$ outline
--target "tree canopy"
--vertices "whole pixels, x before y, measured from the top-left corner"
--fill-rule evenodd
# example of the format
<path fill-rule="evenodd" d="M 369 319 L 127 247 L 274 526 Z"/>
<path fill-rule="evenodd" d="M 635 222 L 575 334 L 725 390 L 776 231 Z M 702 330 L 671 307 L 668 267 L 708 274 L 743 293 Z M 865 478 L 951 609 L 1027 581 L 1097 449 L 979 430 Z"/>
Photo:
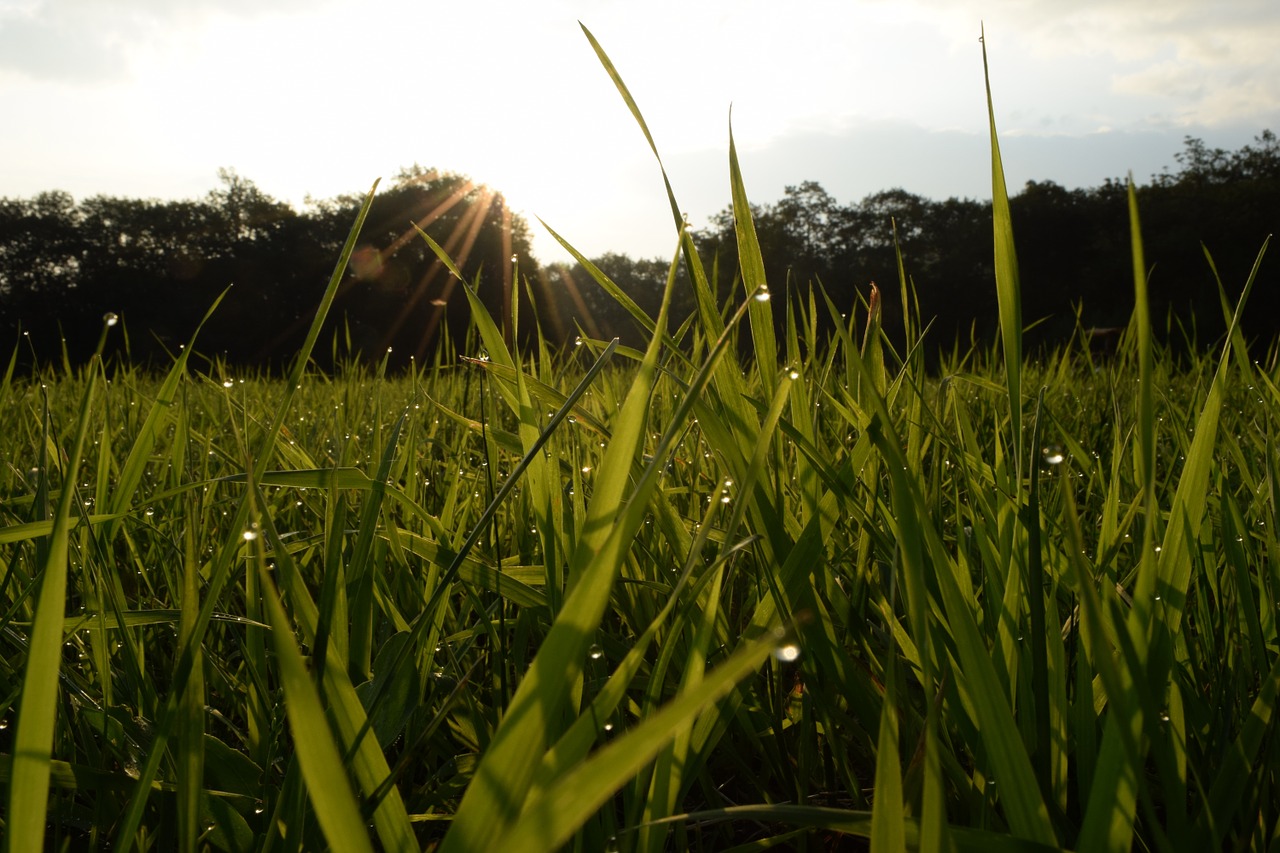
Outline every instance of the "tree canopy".
<path fill-rule="evenodd" d="M 236 363 L 277 365 L 296 350 L 363 196 L 351 195 L 311 203 L 302 211 L 272 198 L 234 171 L 222 170 L 218 187 L 197 201 L 158 201 L 98 196 L 79 201 L 54 190 L 25 199 L 0 199 L 0 340 L 29 331 L 23 357 L 80 360 L 96 342 L 104 312 L 118 313 L 127 323 L 127 355 L 140 362 L 160 358 L 187 338 L 217 295 L 232 286 L 202 337 L 202 351 Z M 638 323 L 577 264 L 539 265 L 531 253 L 528 224 L 510 211 L 500 193 L 465 176 L 415 166 L 404 170 L 377 195 L 331 315 L 344 355 L 405 363 L 465 334 L 470 312 L 463 290 L 417 233 L 419 227 L 448 252 L 509 336 L 513 292 L 519 300 L 522 335 L 538 326 L 551 342 L 571 343 L 578 334 L 641 341 Z M 787 187 L 781 199 L 751 209 L 780 320 L 788 299 L 806 299 L 811 288 L 822 287 L 835 304 L 853 310 L 873 280 L 880 284 L 888 330 L 900 329 L 899 252 L 933 348 L 990 337 L 995 329 L 990 202 L 968 199 L 933 200 L 893 187 L 843 205 L 814 180 Z M 1152 306 L 1171 332 L 1194 329 L 1197 341 L 1208 345 L 1224 328 L 1215 267 L 1228 300 L 1237 297 L 1263 239 L 1280 226 L 1280 141 L 1267 130 L 1237 152 L 1214 149 L 1189 136 L 1171 168 L 1139 188 Z M 1133 304 L 1125 182 L 1108 178 L 1095 188 L 1069 189 L 1050 181 L 1029 181 L 1011 200 L 1026 320 L 1036 324 L 1028 345 L 1058 343 L 1084 327 L 1111 327 L 1125 324 Z M 610 253 L 590 261 L 646 312 L 656 313 L 671 262 Z M 726 208 L 693 236 L 722 301 L 737 284 L 737 250 L 732 211 Z M 1264 266 L 1245 323 L 1245 332 L 1260 341 L 1275 338 L 1280 296 L 1273 267 Z M 678 321 L 694 309 L 683 267 L 673 312 Z"/>

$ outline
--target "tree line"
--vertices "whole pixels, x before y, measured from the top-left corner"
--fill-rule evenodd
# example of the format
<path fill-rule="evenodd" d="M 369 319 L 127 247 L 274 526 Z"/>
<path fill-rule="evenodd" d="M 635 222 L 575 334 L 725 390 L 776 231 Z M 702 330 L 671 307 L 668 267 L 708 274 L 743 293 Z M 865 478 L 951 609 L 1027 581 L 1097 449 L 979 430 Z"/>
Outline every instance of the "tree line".
<path fill-rule="evenodd" d="M 95 347 L 106 312 L 122 317 L 127 334 L 115 342 L 122 357 L 162 365 L 191 334 L 219 293 L 228 292 L 201 335 L 199 351 L 232 364 L 278 367 L 298 349 L 363 196 L 348 195 L 309 204 L 303 211 L 268 196 L 242 175 L 223 170 L 219 187 L 200 200 L 164 201 L 97 196 L 77 202 L 65 192 L 49 191 L 27 199 L 0 198 L 0 343 L 15 341 L 21 363 L 81 362 Z M 323 361 L 346 358 L 389 361 L 393 368 L 459 349 L 471 316 L 467 294 L 418 233 L 425 232 L 449 253 L 480 300 L 507 332 L 513 295 L 519 301 L 520 329 L 528 339 L 536 328 L 552 344 L 570 345 L 578 335 L 642 341 L 638 324 L 598 285 L 583 264 L 538 264 L 531 254 L 528 224 L 492 189 L 457 174 L 413 166 L 378 193 L 334 304 Z M 881 285 L 887 330 L 900 329 L 899 254 L 931 346 L 938 351 L 992 340 L 997 327 L 989 202 L 956 198 L 937 201 L 894 188 L 842 205 L 814 181 L 787 187 L 781 200 L 751 209 L 779 322 L 787 300 L 806 305 L 818 287 L 842 310 L 853 310 L 874 280 Z M 1153 312 L 1175 344 L 1189 339 L 1207 346 L 1224 330 L 1217 275 L 1231 301 L 1239 294 L 1263 240 L 1280 225 L 1280 141 L 1268 130 L 1237 151 L 1223 151 L 1188 136 L 1172 167 L 1138 188 Z M 1096 187 L 1070 190 L 1052 182 L 1030 181 L 1010 199 L 1031 346 L 1058 344 L 1083 328 L 1121 327 L 1133 307 L 1126 182 L 1109 178 Z M 610 253 L 590 260 L 651 314 L 657 312 L 670 261 Z M 732 213 L 728 208 L 692 235 L 721 300 L 729 299 L 737 283 L 737 249 Z M 1266 343 L 1280 331 L 1280 283 L 1272 265 L 1264 264 L 1244 321 L 1246 335 Z M 694 309 L 683 267 L 674 311 L 677 321 Z"/>

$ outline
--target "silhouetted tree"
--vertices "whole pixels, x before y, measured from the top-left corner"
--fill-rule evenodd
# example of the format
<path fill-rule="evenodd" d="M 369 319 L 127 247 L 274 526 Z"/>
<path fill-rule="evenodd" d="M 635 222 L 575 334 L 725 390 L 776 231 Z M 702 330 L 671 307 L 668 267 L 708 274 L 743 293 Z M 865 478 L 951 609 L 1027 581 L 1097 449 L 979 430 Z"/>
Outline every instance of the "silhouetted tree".
<path fill-rule="evenodd" d="M 0 335 L 28 328 L 39 359 L 56 359 L 63 349 L 76 361 L 95 343 L 104 311 L 122 313 L 131 334 L 129 357 L 147 361 L 185 340 L 219 292 L 232 287 L 202 337 L 201 350 L 240 363 L 279 364 L 296 351 L 363 196 L 351 195 L 310 203 L 302 213 L 270 197 L 232 170 L 222 170 L 219 186 L 201 200 L 168 202 L 95 196 L 78 204 L 66 193 L 46 192 L 29 199 L 0 199 Z M 552 342 L 568 342 L 579 332 L 641 344 L 641 326 L 577 265 L 537 266 L 524 220 L 509 211 L 500 194 L 463 176 L 414 166 L 401 172 L 377 197 L 331 313 L 330 331 L 350 341 L 350 355 L 381 359 L 391 347 L 393 365 L 431 353 L 445 337 L 460 345 L 469 329 L 470 308 L 463 289 L 418 234 L 419 227 L 445 249 L 513 344 L 512 298 L 518 298 L 522 338 L 539 329 Z M 931 324 L 928 348 L 950 350 L 956 340 L 993 339 L 997 321 L 989 203 L 965 199 L 931 200 L 898 188 L 872 193 L 856 203 L 840 204 L 814 180 L 787 187 L 779 201 L 750 207 L 780 330 L 788 306 L 809 306 L 810 289 L 821 285 L 841 312 L 854 311 L 872 280 L 880 284 L 886 332 L 902 339 L 899 252 L 924 324 Z M 1156 328 L 1167 315 L 1209 346 L 1224 328 L 1217 279 L 1203 254 L 1210 252 L 1228 299 L 1237 298 L 1263 239 L 1280 228 L 1280 140 L 1269 130 L 1235 152 L 1211 147 L 1190 136 L 1170 169 L 1138 189 Z M 1133 308 L 1126 182 L 1108 179 L 1093 189 L 1068 189 L 1052 182 L 1029 181 L 1010 201 L 1028 324 L 1043 320 L 1028 337 L 1029 350 L 1068 340 L 1079 317 L 1086 326 L 1122 326 Z M 719 305 L 743 298 L 735 224 L 729 208 L 693 235 Z M 591 262 L 650 316 L 657 313 L 670 262 L 608 252 Z M 1273 264 L 1263 266 L 1245 320 L 1245 333 L 1265 342 L 1280 330 L 1280 283 Z M 693 291 L 681 264 L 672 315 L 677 323 L 693 310 Z"/>

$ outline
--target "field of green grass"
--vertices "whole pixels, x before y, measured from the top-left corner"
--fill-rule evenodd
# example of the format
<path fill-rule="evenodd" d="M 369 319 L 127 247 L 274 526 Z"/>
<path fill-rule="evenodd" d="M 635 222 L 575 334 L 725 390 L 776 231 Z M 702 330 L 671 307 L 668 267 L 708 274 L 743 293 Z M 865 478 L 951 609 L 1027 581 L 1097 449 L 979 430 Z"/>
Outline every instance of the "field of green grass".
<path fill-rule="evenodd" d="M 1273 718 L 1280 686 L 1280 462 L 1280 369 L 1274 348 L 1255 362 L 1236 329 L 1204 355 L 1175 361 L 1152 336 L 1138 207 L 1131 201 L 1134 315 L 1115 353 L 1098 359 L 1086 343 L 1024 359 L 1016 257 L 993 118 L 994 241 L 1002 339 L 925 371 L 919 319 L 909 314 L 898 351 L 879 327 L 877 290 L 858 306 L 797 299 L 766 285 L 733 143 L 728 154 L 743 277 L 727 303 L 719 304 L 685 231 L 673 256 L 693 280 L 698 311 L 681 326 L 631 308 L 651 341 L 642 352 L 585 337 L 566 351 L 511 352 L 501 323 L 534 324 L 535 317 L 490 318 L 469 290 L 476 318 L 467 341 L 405 376 L 358 364 L 331 377 L 307 368 L 360 226 L 358 220 L 288 376 L 235 375 L 200 357 L 198 333 L 164 376 L 101 362 L 17 376 L 15 355 L 0 381 L 0 826 L 9 850 L 699 850 L 1280 850 L 1280 744 Z M 591 42 L 647 137 L 641 114 L 598 44 Z M 909 257 L 895 289 L 910 303 Z"/>

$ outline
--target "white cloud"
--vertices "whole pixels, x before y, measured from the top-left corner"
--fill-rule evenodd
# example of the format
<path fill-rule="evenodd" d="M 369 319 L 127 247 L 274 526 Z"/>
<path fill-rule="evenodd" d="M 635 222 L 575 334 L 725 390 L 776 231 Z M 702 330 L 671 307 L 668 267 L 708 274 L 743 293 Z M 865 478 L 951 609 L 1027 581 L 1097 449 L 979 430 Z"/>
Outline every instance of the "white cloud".
<path fill-rule="evenodd" d="M 162 0 L 29 0 L 0 5 L 0 70 L 38 80 L 53 80 L 79 84 L 102 84 L 130 79 L 135 53 L 152 49 L 171 38 L 174 30 L 195 27 L 216 16 L 249 18 L 293 12 L 327 5 L 334 0 L 186 0 L 180 3 Z"/>

